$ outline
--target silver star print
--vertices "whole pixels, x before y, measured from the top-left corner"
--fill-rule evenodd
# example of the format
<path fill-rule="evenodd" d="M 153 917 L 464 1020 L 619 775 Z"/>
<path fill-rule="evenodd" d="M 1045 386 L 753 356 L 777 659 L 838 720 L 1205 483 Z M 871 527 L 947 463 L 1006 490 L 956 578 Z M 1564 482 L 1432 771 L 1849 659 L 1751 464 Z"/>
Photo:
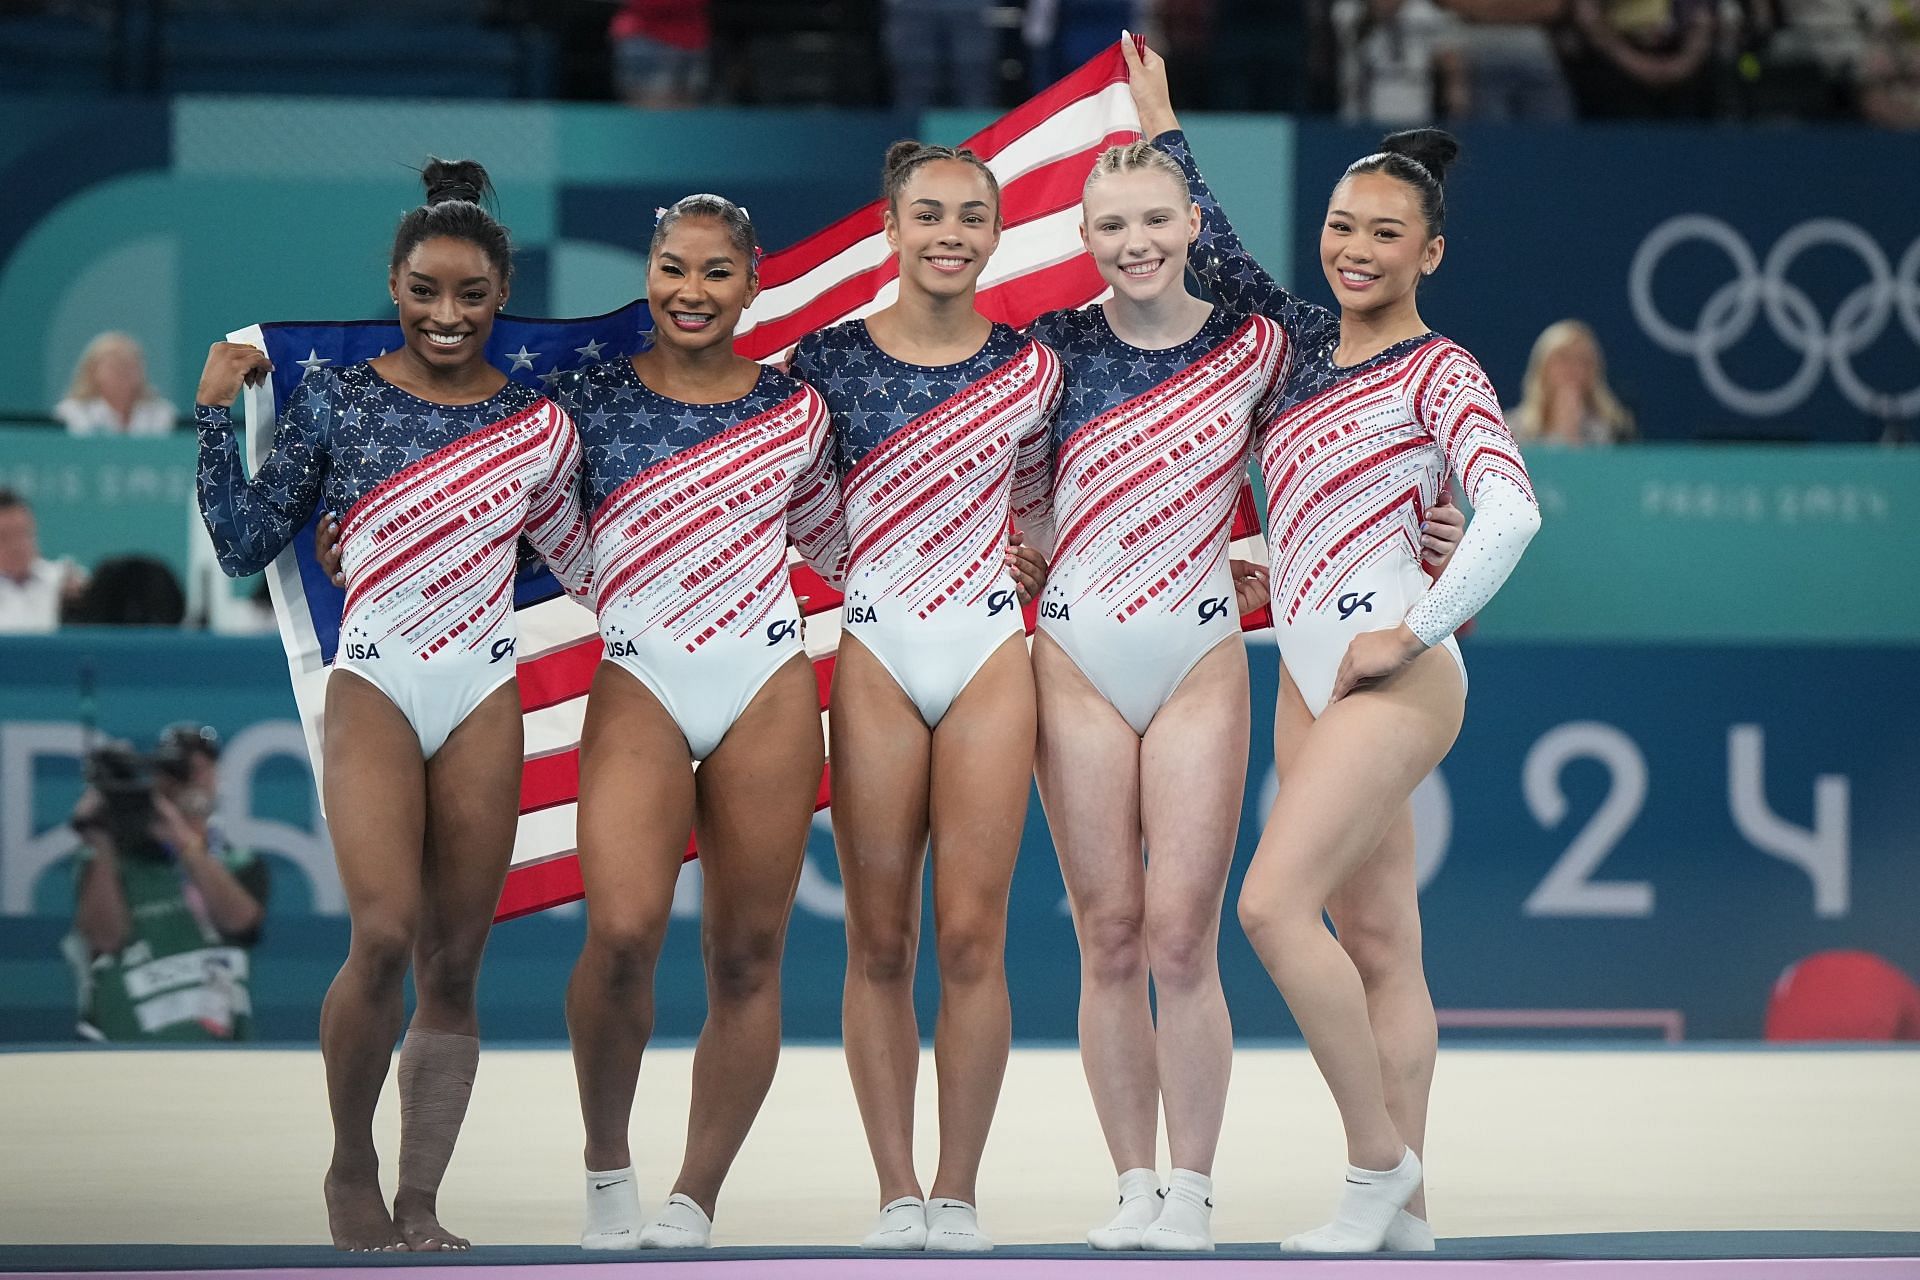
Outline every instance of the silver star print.
<path fill-rule="evenodd" d="M 576 353 L 582 355 L 587 361 L 598 361 L 604 345 L 596 339 L 590 339 L 588 344 L 579 348 L 575 348 Z"/>
<path fill-rule="evenodd" d="M 310 349 L 309 357 L 295 362 L 303 369 L 303 378 L 316 369 L 331 363 L 329 358 L 319 357 L 316 349 Z"/>
<path fill-rule="evenodd" d="M 531 353 L 523 342 L 519 351 L 507 353 L 508 357 L 513 363 L 509 372 L 517 372 L 523 369 L 530 370 L 534 367 L 536 353 Z"/>

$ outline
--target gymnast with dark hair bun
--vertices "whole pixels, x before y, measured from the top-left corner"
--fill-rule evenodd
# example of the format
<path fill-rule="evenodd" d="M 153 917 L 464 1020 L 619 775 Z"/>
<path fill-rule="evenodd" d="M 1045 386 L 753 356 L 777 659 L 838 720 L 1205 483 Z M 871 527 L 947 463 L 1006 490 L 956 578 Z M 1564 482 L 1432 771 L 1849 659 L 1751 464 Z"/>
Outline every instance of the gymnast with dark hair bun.
<path fill-rule="evenodd" d="M 335 1144 L 324 1187 L 332 1240 L 340 1250 L 465 1249 L 468 1242 L 440 1225 L 436 1197 L 467 1107 L 478 1058 L 475 993 L 482 954 L 509 863 L 518 816 L 522 747 L 512 587 L 521 535 L 532 542 L 572 594 L 587 595 L 590 569 L 586 524 L 576 494 L 581 449 L 571 421 L 551 400 L 507 378 L 483 358 L 495 316 L 507 302 L 512 266 L 508 233 L 482 205 L 492 189 L 480 164 L 432 161 L 423 173 L 427 199 L 400 220 L 390 258 L 389 285 L 404 340 L 399 348 L 357 365 L 308 371 L 276 425 L 271 453 L 249 480 L 229 406 L 272 370 L 257 347 L 223 342 L 213 346 L 198 388 L 199 503 L 223 570 L 238 577 L 263 570 L 302 528 L 317 502 L 337 516 L 346 601 L 326 697 L 323 751 L 326 812 L 352 925 L 349 955 L 326 995 L 320 1026 Z M 411 966 L 418 1000 L 398 1062 L 402 1118 L 397 1191 L 390 1213 L 382 1194 L 371 1123 L 403 1019 L 403 980 Z"/>
<path fill-rule="evenodd" d="M 1009 516 L 1032 548 L 1051 545 L 1050 421 L 1061 389 L 1060 359 L 1049 347 L 986 317 L 975 307 L 977 285 L 1002 229 L 999 184 L 973 152 L 903 140 L 890 148 L 883 173 L 884 229 L 898 266 L 898 300 L 868 316 L 822 329 L 799 342 L 790 367 L 820 391 L 831 414 L 849 538 L 841 635 L 831 693 L 832 818 L 846 901 L 848 957 L 842 1021 L 849 1069 L 880 1185 L 881 1216 L 862 1247 L 893 1250 L 984 1251 L 993 1247 L 977 1217 L 976 1179 L 1010 1051 L 1011 1015 L 1004 959 L 1009 895 L 1025 815 L 1035 736 L 1035 692 L 1020 603 L 1040 582 L 1009 545 Z M 926 1195 L 914 1167 L 914 1099 L 920 1050 L 913 998 L 924 872 L 930 860 L 941 1002 L 934 1037 L 939 1089 L 940 1161 Z"/>
<path fill-rule="evenodd" d="M 1467 674 L 1453 632 L 1493 597 L 1541 522 L 1527 473 L 1485 373 L 1461 346 L 1429 330 L 1418 310 L 1418 287 L 1444 259 L 1445 172 L 1460 150 L 1452 137 L 1432 128 L 1398 133 L 1349 167 L 1333 189 L 1320 235 L 1320 261 L 1338 313 L 1289 295 L 1246 252 L 1201 176 L 1168 99 L 1164 61 L 1123 40 L 1143 132 L 1182 165 L 1202 220 L 1191 263 L 1225 306 L 1270 317 L 1285 330 L 1291 347 L 1281 392 L 1255 437 L 1267 491 L 1271 597 L 1282 667 L 1274 738 L 1280 790 L 1240 892 L 1240 921 L 1296 1020 L 1340 1110 L 1349 1164 L 1333 1222 L 1286 1239 L 1286 1249 L 1314 1253 L 1431 1249 L 1420 1162 L 1438 1034 L 1422 965 L 1410 793 L 1449 751 L 1463 720 Z M 1475 508 L 1463 540 L 1436 581 L 1422 572 L 1423 522 L 1452 475 Z"/>

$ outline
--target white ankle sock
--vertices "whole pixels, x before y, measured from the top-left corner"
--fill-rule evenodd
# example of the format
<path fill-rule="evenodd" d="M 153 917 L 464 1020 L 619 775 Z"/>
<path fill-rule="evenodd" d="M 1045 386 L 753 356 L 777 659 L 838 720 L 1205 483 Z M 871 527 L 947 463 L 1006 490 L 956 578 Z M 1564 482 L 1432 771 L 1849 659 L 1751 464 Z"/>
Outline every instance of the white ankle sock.
<path fill-rule="evenodd" d="M 707 1248 L 711 1242 L 712 1222 L 699 1205 L 686 1195 L 675 1192 L 652 1221 L 640 1232 L 640 1248 Z"/>
<path fill-rule="evenodd" d="M 586 1203 L 586 1219 L 580 1247 L 590 1250 L 615 1250 L 636 1249 L 640 1246 L 639 1235 L 643 1219 L 633 1167 L 629 1166 L 621 1169 L 601 1172 L 587 1171 L 585 1175 Z"/>
<path fill-rule="evenodd" d="M 1214 1247 L 1210 1225 L 1212 1181 L 1211 1176 L 1176 1167 L 1172 1172 L 1161 1210 L 1156 1220 L 1142 1235 L 1141 1248 L 1151 1251 L 1212 1251 Z"/>
<path fill-rule="evenodd" d="M 1285 1251 L 1323 1253 L 1361 1253 L 1378 1251 L 1382 1247 L 1387 1231 L 1419 1185 L 1422 1175 L 1420 1162 L 1409 1147 L 1398 1165 L 1387 1171 L 1366 1170 L 1349 1165 L 1343 1194 L 1333 1221 L 1317 1229 L 1287 1238 L 1281 1243 Z"/>
<path fill-rule="evenodd" d="M 875 1229 L 860 1241 L 863 1249 L 898 1251 L 921 1251 L 927 1247 L 927 1215 L 925 1202 L 917 1197 L 908 1196 L 891 1201 L 882 1208 Z"/>
<path fill-rule="evenodd" d="M 986 1252 L 993 1248 L 993 1241 L 980 1230 L 975 1206 L 960 1200 L 949 1198 L 931 1198 L 926 1202 L 927 1228 L 926 1251 Z"/>
<path fill-rule="evenodd" d="M 1430 1252 L 1436 1249 L 1435 1236 L 1428 1222 L 1402 1209 L 1389 1227 L 1383 1241 L 1382 1249 L 1390 1251 L 1407 1252 Z"/>
<path fill-rule="evenodd" d="M 1160 1215 L 1161 1191 L 1156 1171 L 1148 1168 L 1134 1168 L 1121 1173 L 1118 1179 L 1118 1212 L 1106 1225 L 1091 1229 L 1087 1234 L 1088 1245 L 1096 1250 L 1130 1250 L 1140 1248 L 1141 1233 Z"/>

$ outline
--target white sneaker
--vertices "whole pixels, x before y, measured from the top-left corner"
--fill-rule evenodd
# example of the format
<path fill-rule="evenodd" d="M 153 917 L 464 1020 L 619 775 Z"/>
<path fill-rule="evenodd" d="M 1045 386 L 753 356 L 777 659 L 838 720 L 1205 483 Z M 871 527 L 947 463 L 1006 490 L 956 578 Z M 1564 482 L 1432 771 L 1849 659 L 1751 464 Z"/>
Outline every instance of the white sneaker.
<path fill-rule="evenodd" d="M 894 1251 L 922 1251 L 927 1247 L 928 1221 L 926 1203 L 917 1197 L 908 1196 L 897 1199 L 882 1207 L 877 1225 L 861 1242 L 862 1249 Z"/>

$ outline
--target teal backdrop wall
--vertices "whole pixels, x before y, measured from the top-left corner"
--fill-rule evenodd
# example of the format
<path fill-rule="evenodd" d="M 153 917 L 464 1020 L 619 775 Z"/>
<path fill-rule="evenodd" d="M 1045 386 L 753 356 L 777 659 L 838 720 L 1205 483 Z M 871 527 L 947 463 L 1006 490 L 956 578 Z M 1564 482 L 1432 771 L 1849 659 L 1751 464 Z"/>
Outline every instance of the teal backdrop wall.
<path fill-rule="evenodd" d="M 1907 580 L 1920 508 L 1920 454 L 1858 449 L 1724 448 L 1535 453 L 1530 460 L 1547 521 L 1521 569 L 1464 641 L 1472 681 L 1466 728 L 1453 753 L 1416 796 L 1430 975 L 1442 1008 L 1470 1022 L 1478 1011 L 1548 1010 L 1575 1019 L 1571 1034 L 1601 1034 L 1625 1012 L 1636 1034 L 1758 1035 L 1768 988 L 1787 965 L 1817 949 L 1864 946 L 1920 973 L 1920 786 L 1920 624 Z M 228 735 L 222 810 L 235 837 L 267 854 L 275 871 L 274 904 L 254 988 L 264 1037 L 310 1039 L 320 998 L 347 945 L 341 898 L 277 639 L 143 630 L 74 629 L 46 638 L 0 637 L 0 1040 L 64 1039 L 72 1027 L 72 984 L 58 950 L 71 918 L 73 836 L 61 824 L 80 790 L 84 684 L 102 730 L 143 742 L 174 718 L 204 718 Z M 1017 1031 L 1024 1039 L 1070 1039 L 1078 968 L 1050 840 L 1036 804 L 1030 812 L 1014 894 L 1012 961 Z M 483 1004 L 492 1035 L 560 1037 L 561 994 L 583 924 L 578 906 L 503 925 L 494 935 Z M 834 1037 L 844 954 L 835 856 L 824 819 L 813 834 L 788 956 L 788 1025 L 796 1036 Z M 688 876 L 661 983 L 661 1033 L 691 1035 L 701 1020 L 696 876 Z M 1289 1035 L 1292 1027 L 1244 940 L 1229 922 L 1222 960 L 1242 1035 Z M 1254 849 L 1273 786 L 1270 739 L 1255 733 L 1235 876 Z M 77 503 L 73 521 L 181 529 L 187 508 L 158 499 L 117 507 Z M 1270 644 L 1253 652 L 1255 723 L 1268 723 L 1278 675 Z M 145 458 L 146 442 L 102 442 L 102 467 L 120 445 Z"/>
<path fill-rule="evenodd" d="M 1629 1011 L 1653 1034 L 1753 1036 L 1773 978 L 1809 950 L 1859 945 L 1919 972 L 1920 591 L 1920 452 L 1854 447 L 1693 447 L 1671 444 L 1597 454 L 1529 453 L 1547 522 L 1522 568 L 1465 641 L 1473 682 L 1466 733 L 1416 802 L 1435 997 L 1448 1010 Z M 638 294 L 654 207 L 694 190 L 719 190 L 747 204 L 773 247 L 793 242 L 872 197 L 883 147 L 905 134 L 958 142 L 981 116 L 712 111 L 639 115 L 616 107 L 224 98 L 62 103 L 0 98 L 0 414 L 43 411 L 62 393 L 79 349 L 100 329 L 129 329 L 146 344 L 157 382 L 184 407 L 207 343 L 254 320 L 380 316 L 391 228 L 419 193 L 412 170 L 430 153 L 484 159 L 521 250 L 512 309 L 534 315 L 611 310 Z M 1428 321 L 1473 348 L 1511 401 L 1534 333 L 1565 313 L 1594 321 L 1648 435 L 1865 441 L 1909 432 L 1919 408 L 1920 138 L 1860 131 L 1475 130 L 1454 189 L 1449 261 L 1422 301 Z M 256 986 L 265 1037 L 311 1039 L 319 997 L 344 951 L 347 926 L 276 640 L 78 630 L 43 639 L 0 638 L 0 1040 L 62 1039 L 72 1028 L 71 985 L 57 950 L 71 911 L 70 836 L 60 823 L 79 790 L 81 673 L 91 671 L 102 728 L 142 740 L 184 715 L 213 721 L 229 738 L 224 810 L 237 835 L 273 859 L 276 894 Z M 84 441 L 25 427 L 0 432 L 0 481 L 35 499 L 47 551 L 87 562 L 136 549 L 183 567 L 192 535 L 192 440 Z M 1327 187 L 1371 138 L 1331 124 L 1228 116 L 1190 121 L 1195 151 L 1257 258 L 1309 296 L 1321 296 L 1312 245 Z M 1077 966 L 1050 845 L 1036 805 L 1022 850 L 1011 951 L 1017 1033 L 1032 1040 L 1071 1037 Z M 489 1035 L 554 1037 L 582 915 L 573 907 L 499 929 L 483 989 Z M 821 825 L 812 843 L 788 960 L 788 1025 L 796 1035 L 834 1036 L 843 950 L 831 840 Z M 1288 1034 L 1291 1024 L 1231 922 L 1222 955 L 1241 1034 Z M 668 948 L 659 1015 L 663 1034 L 692 1033 L 702 1012 L 694 931 L 684 919 Z M 1271 783 L 1270 746 L 1256 733 L 1237 865 L 1250 857 Z M 1256 716 L 1269 714 L 1276 670 L 1270 648 L 1254 654 Z M 677 910 L 697 914 L 697 880 L 688 878 Z"/>

